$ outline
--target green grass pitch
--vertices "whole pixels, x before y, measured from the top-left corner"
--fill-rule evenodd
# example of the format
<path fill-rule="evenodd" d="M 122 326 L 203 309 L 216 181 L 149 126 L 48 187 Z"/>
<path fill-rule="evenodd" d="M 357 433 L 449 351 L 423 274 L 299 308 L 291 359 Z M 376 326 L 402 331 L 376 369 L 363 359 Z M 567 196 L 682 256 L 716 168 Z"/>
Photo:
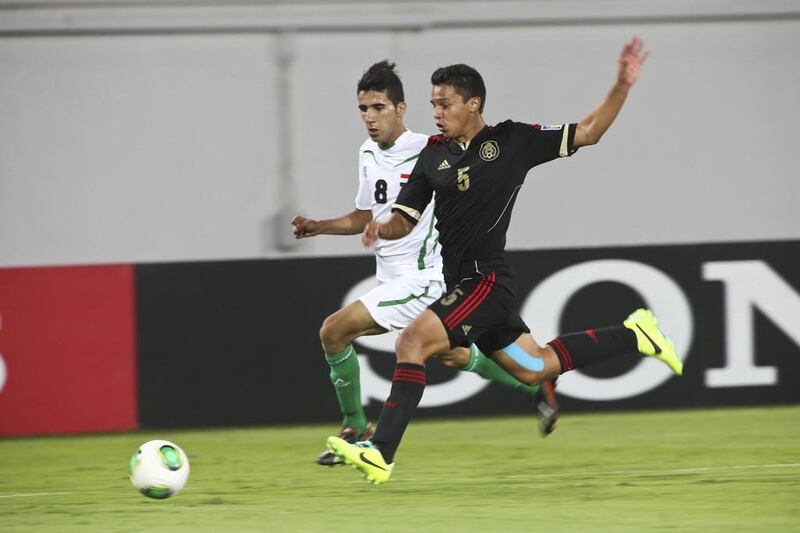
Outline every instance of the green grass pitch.
<path fill-rule="evenodd" d="M 329 531 L 617 531 L 800 531 L 800 407 L 755 408 L 577 415 L 564 415 L 556 432 L 545 440 L 539 437 L 533 417 L 494 418 L 412 422 L 398 456 L 393 479 L 385 486 L 370 486 L 350 467 L 323 468 L 312 463 L 334 426 L 142 432 L 78 437 L 17 438 L 0 440 L 0 531 L 128 532 Z M 139 444 L 152 438 L 167 438 L 180 444 L 190 456 L 192 473 L 184 493 L 166 501 L 149 500 L 135 492 L 127 477 L 127 460 Z"/>

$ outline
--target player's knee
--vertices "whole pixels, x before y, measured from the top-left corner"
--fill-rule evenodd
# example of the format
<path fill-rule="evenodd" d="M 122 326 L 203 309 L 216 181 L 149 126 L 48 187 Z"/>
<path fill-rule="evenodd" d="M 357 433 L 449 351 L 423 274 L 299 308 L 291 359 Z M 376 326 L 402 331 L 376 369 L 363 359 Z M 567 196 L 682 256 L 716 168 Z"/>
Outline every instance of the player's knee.
<path fill-rule="evenodd" d="M 398 337 L 395 345 L 396 353 L 398 362 L 403 362 L 423 364 L 427 358 L 424 352 L 424 343 L 416 335 L 410 334 L 408 328 Z"/>
<path fill-rule="evenodd" d="M 414 349 L 415 342 L 413 338 L 408 338 L 412 336 L 407 334 L 407 329 L 397 337 L 395 344 L 395 352 L 399 363 L 400 362 L 407 362 L 407 361 Z"/>
<path fill-rule="evenodd" d="M 319 332 L 320 340 L 323 346 L 326 350 L 333 349 L 334 353 L 339 350 L 334 349 L 344 342 L 344 336 L 341 326 L 341 322 L 335 314 L 329 316 L 324 320 Z"/>
<path fill-rule="evenodd" d="M 323 322 L 320 328 L 319 333 L 320 340 L 323 345 L 331 339 L 333 327 L 333 323 L 332 316 L 328 316 Z"/>

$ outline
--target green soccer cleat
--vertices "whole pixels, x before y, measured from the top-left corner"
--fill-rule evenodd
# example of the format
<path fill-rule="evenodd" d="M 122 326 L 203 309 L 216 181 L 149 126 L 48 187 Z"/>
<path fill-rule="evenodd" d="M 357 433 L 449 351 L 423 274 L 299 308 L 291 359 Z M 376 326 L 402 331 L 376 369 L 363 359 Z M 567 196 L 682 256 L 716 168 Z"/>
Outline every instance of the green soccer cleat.
<path fill-rule="evenodd" d="M 375 484 L 382 484 L 389 480 L 395 463 L 387 464 L 379 450 L 369 441 L 360 441 L 352 444 L 338 437 L 330 436 L 327 441 L 328 449 L 347 464 L 362 472 L 368 482 Z"/>
<path fill-rule="evenodd" d="M 683 363 L 677 356 L 674 344 L 659 328 L 657 319 L 649 309 L 640 308 L 635 311 L 622 323 L 636 334 L 638 351 L 645 356 L 652 356 L 666 364 L 676 375 L 682 375 L 683 369 Z"/>

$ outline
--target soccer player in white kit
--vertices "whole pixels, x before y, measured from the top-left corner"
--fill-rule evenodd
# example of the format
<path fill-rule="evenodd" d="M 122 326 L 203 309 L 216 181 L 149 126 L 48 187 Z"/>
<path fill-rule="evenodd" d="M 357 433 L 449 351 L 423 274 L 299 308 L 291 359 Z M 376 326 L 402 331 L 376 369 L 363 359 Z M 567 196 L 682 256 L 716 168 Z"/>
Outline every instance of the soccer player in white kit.
<path fill-rule="evenodd" d="M 350 442 L 370 439 L 372 432 L 361 403 L 358 359 L 352 341 L 364 335 L 374 335 L 404 328 L 429 306 L 443 295 L 444 285 L 442 262 L 431 202 L 410 234 L 399 240 L 378 240 L 375 245 L 377 286 L 354 302 L 327 317 L 319 332 L 343 418 L 340 437 Z M 339 218 L 319 221 L 298 216 L 291 221 L 295 237 L 299 239 L 324 234 L 348 235 L 361 233 L 369 221 L 387 219 L 401 188 L 407 180 L 422 149 L 427 145 L 429 136 L 412 132 L 404 128 L 403 117 L 406 109 L 402 84 L 391 63 L 381 61 L 371 66 L 362 77 L 357 88 L 358 106 L 370 137 L 359 148 L 359 186 L 354 211 Z M 457 348 L 440 358 L 445 365 L 473 372 L 536 398 L 542 431 L 546 434 L 553 430 L 558 410 L 552 388 L 526 385 L 516 380 L 483 354 L 474 345 L 469 348 Z M 329 466 L 342 463 L 340 459 L 327 450 L 316 459 L 319 464 Z"/>

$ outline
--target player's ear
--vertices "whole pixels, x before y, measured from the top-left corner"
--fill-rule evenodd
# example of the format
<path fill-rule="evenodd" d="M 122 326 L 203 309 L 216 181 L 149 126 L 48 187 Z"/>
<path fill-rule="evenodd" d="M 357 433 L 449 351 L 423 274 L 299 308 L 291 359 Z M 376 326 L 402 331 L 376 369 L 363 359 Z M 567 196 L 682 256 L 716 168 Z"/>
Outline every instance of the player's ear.
<path fill-rule="evenodd" d="M 481 99 L 477 96 L 470 98 L 468 105 L 469 111 L 473 114 L 479 112 L 480 108 Z"/>
<path fill-rule="evenodd" d="M 396 109 L 396 113 L 398 117 L 402 118 L 404 114 L 406 111 L 407 106 L 405 102 L 403 101 L 402 101 L 395 105 Z"/>

